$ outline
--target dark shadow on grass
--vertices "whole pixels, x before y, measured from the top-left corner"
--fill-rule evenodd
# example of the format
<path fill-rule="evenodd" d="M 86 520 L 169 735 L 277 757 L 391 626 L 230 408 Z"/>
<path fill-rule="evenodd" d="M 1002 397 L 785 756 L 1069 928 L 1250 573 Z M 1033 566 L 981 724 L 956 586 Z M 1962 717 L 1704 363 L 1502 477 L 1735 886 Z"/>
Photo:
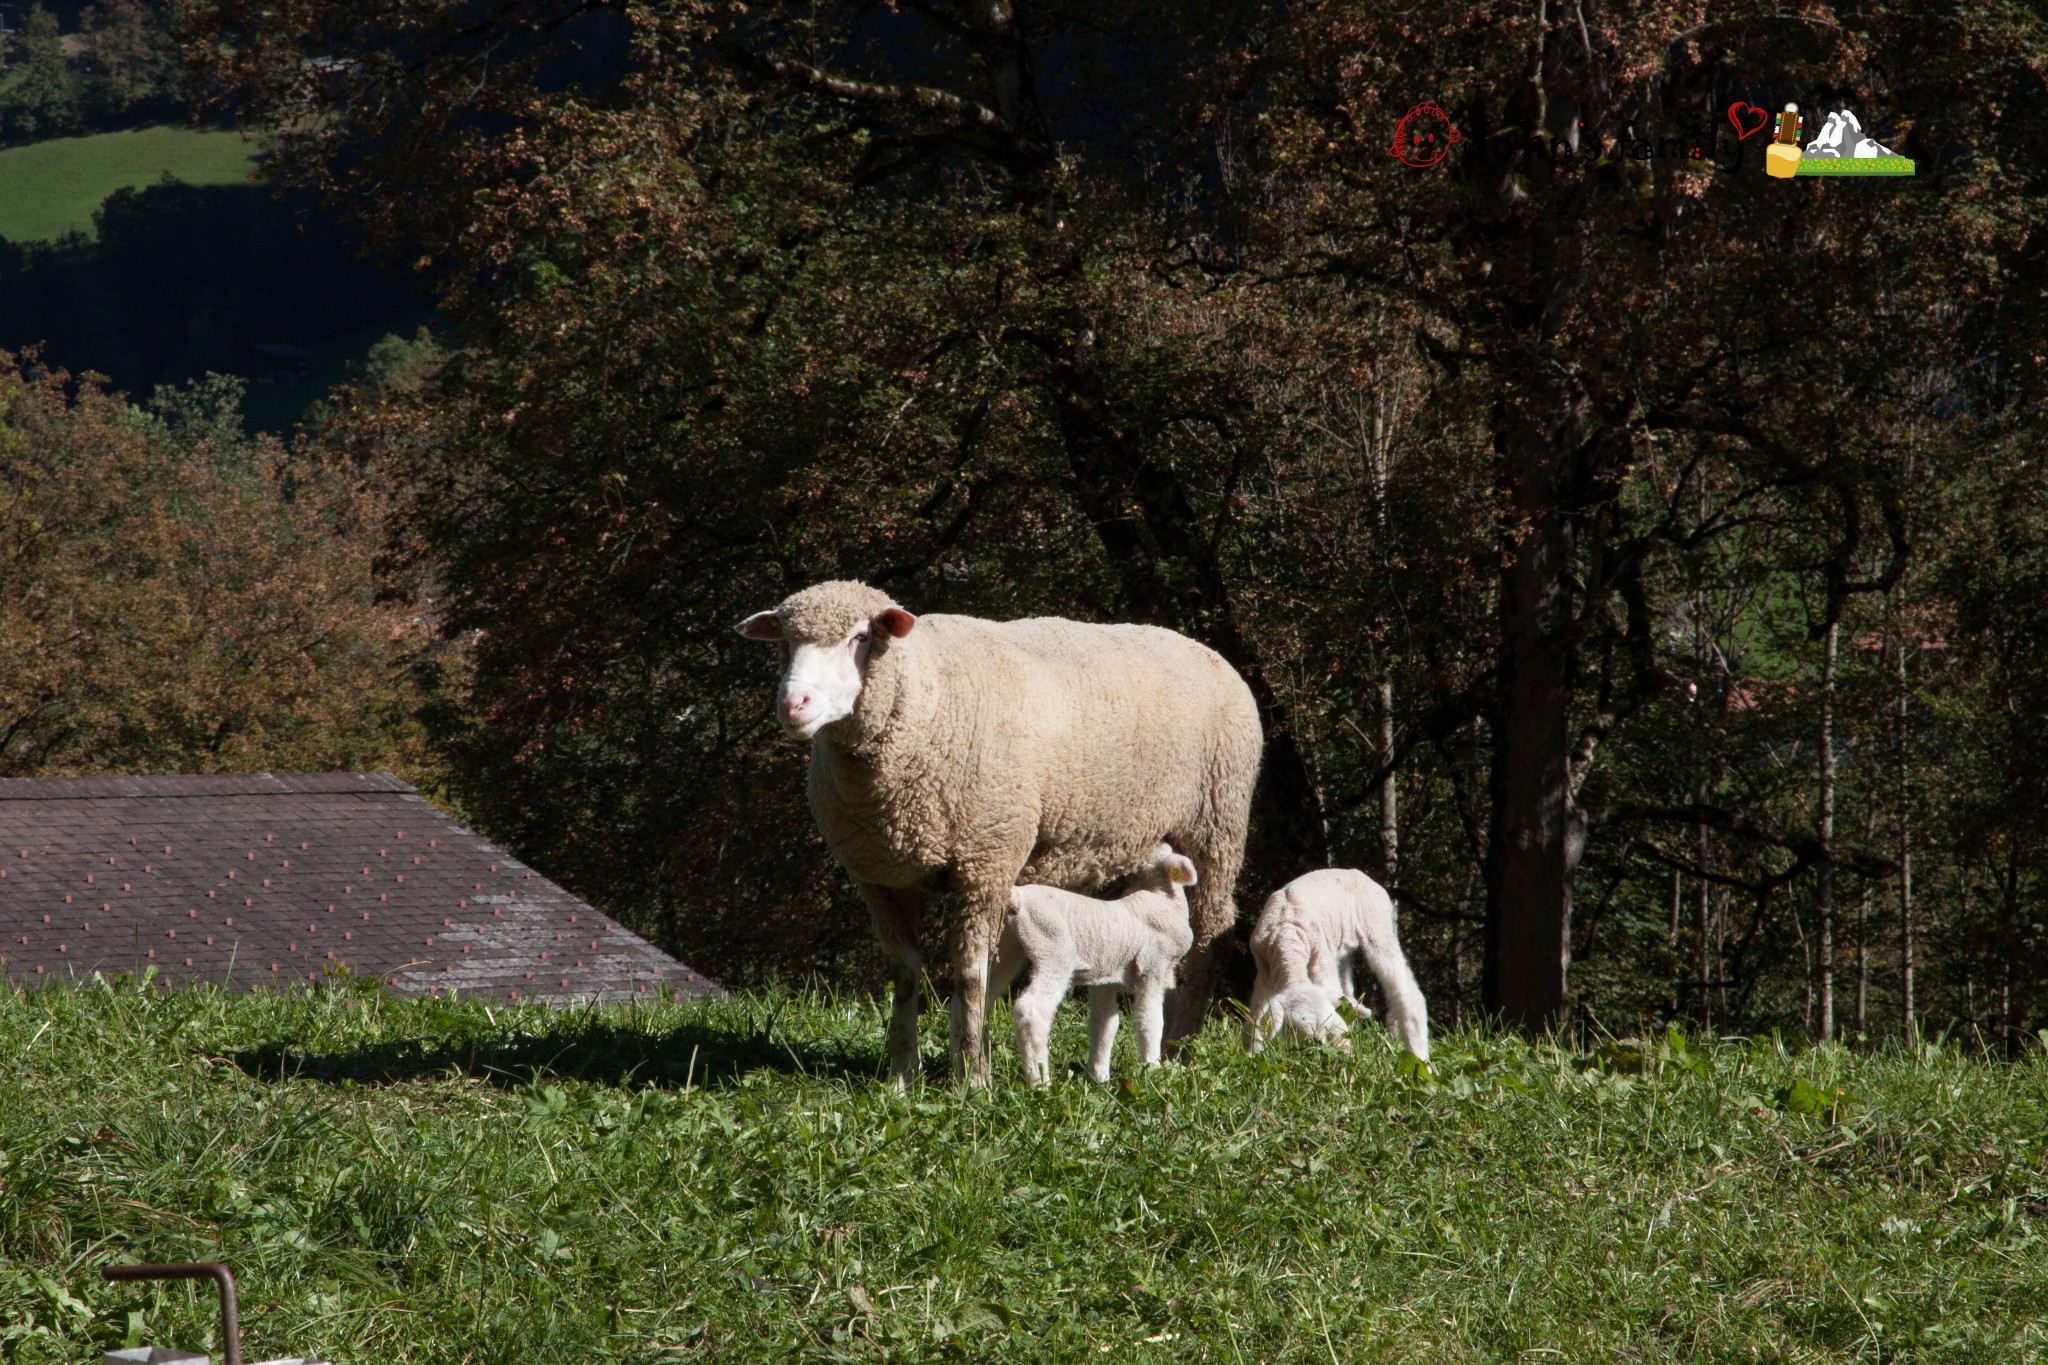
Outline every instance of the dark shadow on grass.
<path fill-rule="evenodd" d="M 636 1028 L 598 1016 L 580 1016 L 540 1030 L 466 1036 L 408 1038 L 323 1053 L 276 1041 L 234 1054 L 232 1061 L 249 1076 L 266 1081 L 294 1079 L 379 1085 L 452 1076 L 470 1077 L 505 1087 L 525 1087 L 549 1079 L 572 1078 L 602 1085 L 642 1088 L 731 1085 L 750 1072 L 765 1071 L 827 1079 L 875 1080 L 887 1073 L 879 1050 L 868 1044 L 799 1044 L 779 1036 L 772 1017 L 764 1023 L 687 1023 L 663 1029 Z"/>

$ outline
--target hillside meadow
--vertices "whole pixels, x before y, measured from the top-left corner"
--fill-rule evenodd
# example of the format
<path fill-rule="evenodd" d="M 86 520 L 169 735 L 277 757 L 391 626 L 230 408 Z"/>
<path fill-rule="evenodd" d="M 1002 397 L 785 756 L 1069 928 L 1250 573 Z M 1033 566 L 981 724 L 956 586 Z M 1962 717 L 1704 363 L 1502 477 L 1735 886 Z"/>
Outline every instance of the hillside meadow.
<path fill-rule="evenodd" d="M 213 1336 L 213 1304 L 190 1286 L 106 1287 L 96 1270 L 118 1260 L 223 1258 L 239 1272 L 249 1358 L 317 1352 L 342 1363 L 814 1359 L 1991 1361 L 2038 1359 L 2048 1347 L 2048 1074 L 2039 1059 L 1994 1064 L 1941 1044 L 1868 1056 L 1746 1039 L 1608 1044 L 1593 1054 L 1468 1031 L 1440 1038 L 1432 1077 L 1396 1060 L 1379 1029 L 1364 1030 L 1356 1058 L 1298 1045 L 1248 1060 L 1222 1019 L 1200 1037 L 1191 1061 L 1103 1089 L 1071 1075 L 1038 1094 L 1018 1087 L 1008 1044 L 997 1050 L 998 1087 L 963 1098 L 938 1080 L 905 1098 L 881 1084 L 882 1017 L 871 1000 L 785 992 L 581 1013 L 390 999 L 348 984 L 306 995 L 159 994 L 122 984 L 0 998 L 0 1360 L 70 1362 L 123 1341 L 197 1348 Z M 1055 1040 L 1055 1072 L 1083 1054 L 1078 1010 L 1064 1010 Z"/>
<path fill-rule="evenodd" d="M 110 194 L 123 187 L 144 188 L 167 177 L 193 185 L 240 184 L 252 177 L 258 152 L 257 145 L 235 133 L 170 126 L 159 126 L 79 137 L 61 138 L 0 150 L 0 237 L 14 242 L 51 241 L 73 232 L 93 235 L 93 213 Z"/>

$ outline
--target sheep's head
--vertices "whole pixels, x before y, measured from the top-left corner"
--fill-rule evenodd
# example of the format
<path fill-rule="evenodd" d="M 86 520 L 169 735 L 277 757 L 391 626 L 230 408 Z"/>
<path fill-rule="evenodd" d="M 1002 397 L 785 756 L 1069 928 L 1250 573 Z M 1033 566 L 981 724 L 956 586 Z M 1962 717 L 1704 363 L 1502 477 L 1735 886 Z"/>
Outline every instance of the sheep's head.
<path fill-rule="evenodd" d="M 828 581 L 792 594 L 774 609 L 753 614 L 739 625 L 740 633 L 752 639 L 782 642 L 785 666 L 777 694 L 777 714 L 786 731 L 804 740 L 854 714 L 866 682 L 870 662 L 880 643 L 909 635 L 917 620 L 880 591 L 854 581 Z"/>
<path fill-rule="evenodd" d="M 1195 885 L 1198 880 L 1198 872 L 1192 860 L 1175 852 L 1168 844 L 1160 843 L 1155 848 L 1131 883 L 1132 890 L 1141 887 L 1177 896 L 1183 894 L 1184 888 Z"/>

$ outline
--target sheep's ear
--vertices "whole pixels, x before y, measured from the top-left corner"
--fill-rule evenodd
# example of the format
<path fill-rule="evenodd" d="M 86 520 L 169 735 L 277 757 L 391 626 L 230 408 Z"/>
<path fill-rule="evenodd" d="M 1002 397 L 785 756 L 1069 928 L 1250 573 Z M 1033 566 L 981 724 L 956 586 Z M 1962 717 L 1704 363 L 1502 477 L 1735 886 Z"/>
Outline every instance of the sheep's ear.
<path fill-rule="evenodd" d="M 876 619 L 883 630 L 893 637 L 899 639 L 908 635 L 916 623 L 916 617 L 900 607 L 892 606 L 883 610 Z"/>
<path fill-rule="evenodd" d="M 746 638 L 765 641 L 778 641 L 784 638 L 783 628 L 774 610 L 756 612 L 738 625 L 738 632 Z"/>
<path fill-rule="evenodd" d="M 1167 869 L 1170 881 L 1178 885 L 1191 886 L 1197 884 L 1198 876 L 1195 864 L 1188 858 L 1177 855 L 1168 861 Z"/>

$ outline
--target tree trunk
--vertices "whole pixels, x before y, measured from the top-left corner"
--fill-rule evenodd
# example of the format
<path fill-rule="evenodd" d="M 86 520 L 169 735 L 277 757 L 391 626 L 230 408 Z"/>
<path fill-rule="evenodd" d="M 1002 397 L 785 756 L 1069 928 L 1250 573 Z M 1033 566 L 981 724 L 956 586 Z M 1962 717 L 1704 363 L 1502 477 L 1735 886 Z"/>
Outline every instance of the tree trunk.
<path fill-rule="evenodd" d="M 1512 520 L 1501 574 L 1498 712 L 1492 778 L 1492 835 L 1488 847 L 1489 904 L 1485 986 L 1485 1007 L 1512 1026 L 1534 1034 L 1563 1026 L 1569 1009 L 1570 911 L 1574 876 L 1584 844 L 1584 826 L 1573 799 L 1570 760 L 1572 521 L 1564 506 L 1566 452 L 1576 448 L 1583 418 L 1577 404 L 1567 404 L 1564 419 L 1547 432 L 1518 421 L 1501 439 Z"/>
<path fill-rule="evenodd" d="M 1899 842 L 1899 889 L 1901 917 L 1902 1029 L 1909 1042 L 1916 1037 L 1915 981 L 1911 852 L 1910 768 L 1907 750 L 1908 737 L 1907 652 L 1903 589 L 1895 595 L 1895 616 L 1897 647 L 1896 763 Z"/>
<path fill-rule="evenodd" d="M 1399 878 L 1399 847 L 1398 794 L 1394 772 L 1390 771 L 1380 788 L 1379 834 L 1382 865 L 1386 889 L 1398 902 Z M 1394 686 L 1390 677 L 1382 680 L 1379 686 L 1380 712 L 1380 760 L 1384 765 L 1392 761 L 1395 746 Z"/>
<path fill-rule="evenodd" d="M 1859 1043 L 1868 1039 L 1867 1001 L 1868 997 L 1869 958 L 1867 926 L 1872 899 L 1872 885 L 1866 877 L 1860 897 L 1857 919 L 1857 984 L 1855 1014 L 1855 1030 Z M 1874 791 L 1867 812 L 1864 846 L 1868 849 L 1874 841 L 1877 826 L 1878 804 Z"/>
<path fill-rule="evenodd" d="M 1712 1020 L 1711 986 L 1713 957 L 1711 940 L 1712 918 L 1712 886 L 1706 876 L 1698 878 L 1696 919 L 1697 923 L 1696 965 L 1699 993 L 1699 1016 L 1703 1034 L 1711 1032 Z M 1706 825 L 1702 822 L 1698 828 L 1698 848 L 1699 866 L 1702 872 L 1710 871 L 1711 835 Z M 1711 793 L 1707 779 L 1703 775 L 1699 782 L 1698 801 L 1704 808 Z"/>
<path fill-rule="evenodd" d="M 1832 729 L 1832 717 L 1838 653 L 1839 621 L 1829 620 L 1823 639 L 1819 739 L 1819 836 L 1823 847 L 1831 851 L 1835 822 L 1835 760 Z M 1833 863 L 1824 860 L 1818 869 L 1819 955 L 1819 1040 L 1825 1044 L 1834 1041 L 1834 938 Z"/>
<path fill-rule="evenodd" d="M 1672 870 L 1672 893 L 1669 928 L 1667 943 L 1669 962 L 1671 999 L 1670 1012 L 1674 1019 L 1681 1013 L 1683 1006 L 1682 992 L 1683 960 L 1678 947 L 1683 895 L 1683 875 L 1675 866 Z"/>

